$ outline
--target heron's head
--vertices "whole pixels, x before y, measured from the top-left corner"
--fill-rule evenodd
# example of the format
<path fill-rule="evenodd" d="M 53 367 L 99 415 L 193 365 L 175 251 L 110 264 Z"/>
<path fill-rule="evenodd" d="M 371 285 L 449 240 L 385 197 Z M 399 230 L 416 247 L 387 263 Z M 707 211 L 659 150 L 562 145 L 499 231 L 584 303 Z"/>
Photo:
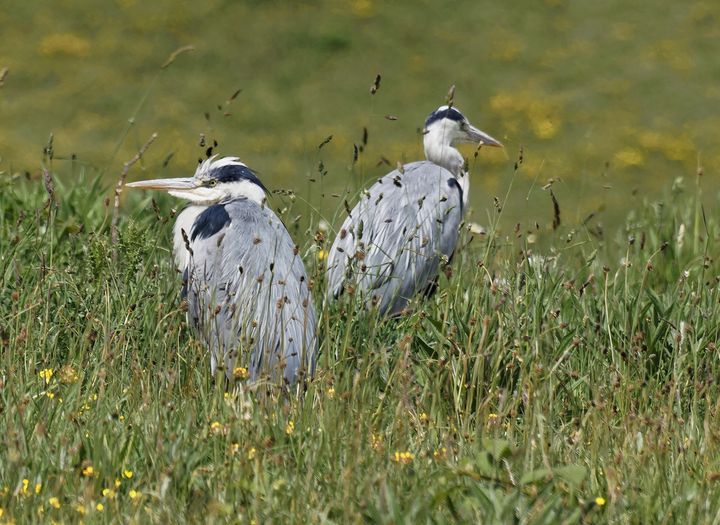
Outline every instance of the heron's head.
<path fill-rule="evenodd" d="M 424 139 L 426 146 L 429 141 L 451 146 L 461 143 L 473 143 L 486 145 L 494 147 L 503 147 L 502 143 L 489 135 L 470 124 L 467 118 L 457 109 L 453 107 L 445 105 L 440 107 L 431 113 L 427 118 L 424 125 Z"/>
<path fill-rule="evenodd" d="M 132 188 L 163 190 L 176 197 L 183 198 L 195 203 L 208 205 L 227 200 L 239 198 L 247 198 L 261 204 L 265 198 L 266 189 L 253 171 L 249 168 L 236 157 L 224 157 L 216 160 L 214 156 L 199 164 L 193 177 L 182 178 L 158 179 L 129 183 L 125 186 Z"/>
<path fill-rule="evenodd" d="M 423 132 L 423 140 L 426 159 L 447 169 L 457 176 L 462 174 L 465 161 L 461 153 L 452 146 L 461 143 L 474 143 L 497 147 L 502 147 L 501 143 L 486 133 L 471 125 L 466 117 L 456 108 L 446 105 L 438 108 L 429 115 L 425 122 Z"/>

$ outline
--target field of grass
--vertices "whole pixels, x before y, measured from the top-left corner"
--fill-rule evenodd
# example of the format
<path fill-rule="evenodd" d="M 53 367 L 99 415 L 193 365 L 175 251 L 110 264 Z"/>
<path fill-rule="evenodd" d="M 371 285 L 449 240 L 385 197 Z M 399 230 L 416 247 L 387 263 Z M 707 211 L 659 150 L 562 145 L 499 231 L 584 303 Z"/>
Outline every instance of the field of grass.
<path fill-rule="evenodd" d="M 117 0 L 89 10 L 87 0 L 65 0 L 45 6 L 13 0 L 0 13 L 0 145 L 0 525 L 6 523 L 450 523 L 720 523 L 720 281 L 717 171 L 720 167 L 719 11 L 711 0 L 620 2 L 411 2 L 189 2 Z M 230 393 L 210 378 L 207 351 L 189 335 L 170 252 L 172 221 L 181 204 L 164 195 L 130 194 L 121 198 L 115 237 L 113 189 L 124 165 L 155 131 L 158 136 L 128 174 L 129 179 L 188 175 L 214 138 L 221 154 L 241 156 L 273 191 L 270 201 L 301 248 L 318 305 L 321 348 L 317 374 L 302 398 L 257 398 L 240 383 Z M 380 320 L 347 297 L 337 304 L 323 305 L 325 255 L 344 214 L 343 200 L 354 203 L 358 189 L 401 161 L 422 157 L 418 128 L 429 111 L 442 103 L 451 84 L 457 85 L 455 100 L 473 123 L 507 143 L 505 151 L 467 151 L 473 176 L 469 211 L 459 250 L 436 295 L 400 319 Z M 360 144 L 365 127 L 370 139 L 353 162 L 353 144 Z M 377 72 L 383 74 L 378 94 L 368 93 Z"/>
<path fill-rule="evenodd" d="M 321 353 L 317 375 L 302 399 L 275 397 L 259 401 L 240 384 L 230 393 L 211 380 L 207 352 L 189 337 L 179 299 L 179 281 L 169 253 L 173 201 L 160 196 L 155 212 L 148 196 L 134 195 L 125 202 L 116 246 L 111 237 L 112 202 L 103 199 L 109 193 L 96 176 L 63 166 L 51 172 L 52 196 L 44 183 L 2 173 L 0 186 L 0 523 L 84 522 L 379 523 L 719 523 L 720 473 L 718 322 L 720 318 L 717 221 L 699 206 L 700 187 L 691 179 L 668 190 L 663 201 L 639 201 L 617 231 L 601 233 L 590 228 L 557 228 L 542 253 L 534 252 L 534 230 L 463 237 L 463 246 L 437 295 L 404 318 L 382 322 L 349 299 L 321 310 Z M 322 236 L 294 229 L 315 286 L 317 304 L 323 290 Z M 296 213 L 292 203 L 282 215 L 289 225 Z"/>

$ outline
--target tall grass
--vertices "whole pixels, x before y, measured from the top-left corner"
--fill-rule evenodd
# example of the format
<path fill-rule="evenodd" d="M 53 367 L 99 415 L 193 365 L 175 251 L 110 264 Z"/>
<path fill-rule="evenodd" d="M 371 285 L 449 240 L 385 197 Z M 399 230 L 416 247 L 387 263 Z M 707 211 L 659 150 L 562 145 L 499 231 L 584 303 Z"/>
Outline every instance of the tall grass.
<path fill-rule="evenodd" d="M 638 201 L 620 230 L 602 234 L 581 224 L 561 226 L 536 249 L 534 229 L 483 238 L 463 233 L 462 246 L 437 294 L 400 319 L 381 320 L 350 295 L 321 311 L 322 346 L 317 375 L 302 398 L 257 399 L 240 384 L 229 393 L 211 380 L 206 350 L 189 336 L 179 297 L 179 282 L 169 252 L 173 201 L 160 196 L 155 207 L 148 196 L 128 197 L 118 227 L 118 261 L 113 263 L 112 205 L 97 175 L 67 164 L 47 173 L 55 185 L 50 197 L 41 179 L 3 173 L 0 183 L 0 522 L 102 522 L 377 523 L 462 522 L 499 523 L 717 523 L 720 518 L 718 422 L 718 318 L 717 220 L 703 211 L 695 194 L 668 191 L 665 203 Z M 298 237 L 315 284 L 316 304 L 322 305 L 323 259 L 317 255 L 332 240 L 323 235 Z M 291 203 L 283 216 L 289 223 L 294 215 Z"/>

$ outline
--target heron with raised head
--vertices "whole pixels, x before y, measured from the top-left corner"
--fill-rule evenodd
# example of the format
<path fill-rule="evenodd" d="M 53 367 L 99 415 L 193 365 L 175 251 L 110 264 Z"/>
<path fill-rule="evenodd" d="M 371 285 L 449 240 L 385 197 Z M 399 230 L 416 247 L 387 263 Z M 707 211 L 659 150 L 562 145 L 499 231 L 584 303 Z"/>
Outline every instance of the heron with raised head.
<path fill-rule="evenodd" d="M 256 174 L 236 157 L 210 158 L 200 164 L 192 177 L 151 180 L 129 183 L 127 187 L 161 190 L 190 202 L 177 217 L 174 229 L 174 259 L 183 277 L 182 296 L 187 299 L 189 321 L 209 350 L 213 376 L 221 363 L 229 380 L 234 376 L 246 376 L 250 382 L 293 385 L 314 374 L 316 350 L 315 313 L 307 276 L 299 251 L 282 222 L 266 204 L 266 190 Z"/>
<path fill-rule="evenodd" d="M 328 296 L 335 299 L 348 288 L 361 295 L 369 306 L 377 307 L 381 314 L 396 315 L 403 311 L 414 296 L 422 291 L 434 291 L 441 262 L 450 260 L 455 250 L 464 210 L 468 200 L 469 176 L 464 157 L 454 146 L 459 143 L 471 143 L 502 148 L 501 142 L 471 125 L 467 118 L 456 108 L 446 105 L 438 108 L 427 117 L 422 131 L 426 160 L 407 164 L 383 176 L 360 196 L 360 200 L 345 219 L 328 255 Z"/>

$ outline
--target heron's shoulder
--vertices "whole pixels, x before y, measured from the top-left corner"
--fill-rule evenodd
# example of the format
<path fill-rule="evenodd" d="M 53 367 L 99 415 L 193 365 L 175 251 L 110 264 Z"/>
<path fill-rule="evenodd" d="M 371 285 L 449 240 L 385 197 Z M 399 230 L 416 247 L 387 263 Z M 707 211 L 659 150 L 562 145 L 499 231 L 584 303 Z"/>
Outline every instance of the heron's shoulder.
<path fill-rule="evenodd" d="M 196 238 L 203 239 L 209 238 L 217 233 L 231 222 L 231 218 L 223 204 L 214 204 L 206 208 L 196 216 L 191 229 L 191 239 L 193 242 Z"/>

